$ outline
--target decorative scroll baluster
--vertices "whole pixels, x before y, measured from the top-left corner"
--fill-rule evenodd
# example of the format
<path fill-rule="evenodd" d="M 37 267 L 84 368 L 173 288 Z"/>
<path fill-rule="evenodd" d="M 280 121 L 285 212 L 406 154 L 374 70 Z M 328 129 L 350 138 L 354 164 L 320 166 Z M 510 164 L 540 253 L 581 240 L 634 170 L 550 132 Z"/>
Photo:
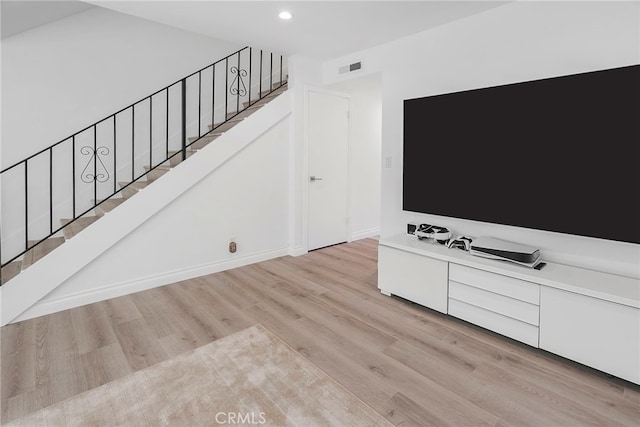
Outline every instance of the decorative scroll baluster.
<path fill-rule="evenodd" d="M 243 78 L 248 75 L 247 69 L 241 69 L 237 66 L 233 66 L 229 69 L 231 73 L 236 75 L 234 79 L 230 85 L 230 93 L 233 95 L 245 96 L 247 93 L 247 89 Z"/>
<path fill-rule="evenodd" d="M 91 183 L 98 182 L 102 183 L 106 182 L 111 178 L 107 168 L 101 158 L 109 155 L 110 152 L 108 147 L 103 146 L 99 147 L 95 150 L 90 146 L 85 146 L 80 149 L 80 153 L 85 156 L 90 156 L 87 163 L 83 169 L 81 175 L 81 180 L 86 183 Z M 101 172 L 98 172 L 99 168 Z"/>

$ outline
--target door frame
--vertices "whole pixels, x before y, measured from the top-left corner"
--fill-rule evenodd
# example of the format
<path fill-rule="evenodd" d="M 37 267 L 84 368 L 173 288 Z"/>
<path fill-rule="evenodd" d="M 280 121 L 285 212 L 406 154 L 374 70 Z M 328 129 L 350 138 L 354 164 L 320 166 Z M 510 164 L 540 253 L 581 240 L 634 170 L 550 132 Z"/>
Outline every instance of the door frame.
<path fill-rule="evenodd" d="M 303 208 L 302 222 L 303 242 L 303 246 L 306 253 L 309 249 L 309 177 L 309 134 L 310 112 L 310 93 L 313 92 L 341 97 L 347 99 L 348 104 L 347 135 L 347 194 L 347 232 L 346 241 L 351 242 L 351 211 L 350 207 L 351 201 L 351 153 L 352 125 L 351 121 L 352 103 L 352 98 L 350 94 L 346 93 L 314 86 L 305 85 L 304 90 L 304 115 L 303 162 L 302 178 L 304 182 L 302 186 Z"/>

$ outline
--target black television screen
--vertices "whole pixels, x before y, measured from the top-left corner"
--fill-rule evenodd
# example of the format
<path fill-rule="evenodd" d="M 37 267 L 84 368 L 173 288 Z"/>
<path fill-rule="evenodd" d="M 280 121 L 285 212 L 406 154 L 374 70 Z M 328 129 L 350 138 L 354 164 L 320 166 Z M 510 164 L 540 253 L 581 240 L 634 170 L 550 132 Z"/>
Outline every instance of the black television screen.
<path fill-rule="evenodd" d="M 434 96 L 404 101 L 403 210 L 410 211 L 640 244 L 640 65 L 625 67 Z"/>

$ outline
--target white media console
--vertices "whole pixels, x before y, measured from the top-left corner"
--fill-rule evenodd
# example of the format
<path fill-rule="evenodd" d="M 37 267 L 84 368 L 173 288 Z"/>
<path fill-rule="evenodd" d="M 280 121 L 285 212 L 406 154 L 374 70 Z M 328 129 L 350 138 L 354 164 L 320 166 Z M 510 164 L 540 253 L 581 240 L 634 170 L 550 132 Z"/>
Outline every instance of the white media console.
<path fill-rule="evenodd" d="M 434 242 L 420 241 L 406 234 L 380 240 L 378 287 L 384 295 L 396 295 L 437 311 L 456 317 L 535 347 L 540 348 L 640 385 L 640 280 L 559 264 L 549 263 L 540 271 L 504 262 L 475 257 L 461 250 L 449 249 Z"/>

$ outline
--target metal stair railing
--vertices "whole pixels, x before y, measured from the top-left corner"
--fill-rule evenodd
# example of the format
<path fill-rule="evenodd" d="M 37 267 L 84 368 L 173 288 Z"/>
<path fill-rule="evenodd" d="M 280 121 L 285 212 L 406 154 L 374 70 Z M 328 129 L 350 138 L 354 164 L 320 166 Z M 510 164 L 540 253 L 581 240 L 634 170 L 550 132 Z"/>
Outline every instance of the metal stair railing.
<path fill-rule="evenodd" d="M 3 211 L 0 242 L 0 267 L 5 267 L 73 222 L 86 215 L 162 165 L 174 164 L 176 155 L 182 161 L 187 158 L 187 151 L 202 138 L 214 132 L 246 110 L 286 84 L 286 73 L 283 55 L 275 55 L 247 46 L 135 102 L 67 137 L 0 171 L 0 182 L 4 188 L 10 189 Z M 72 219 L 59 227 L 54 226 L 54 222 L 63 218 Z"/>

